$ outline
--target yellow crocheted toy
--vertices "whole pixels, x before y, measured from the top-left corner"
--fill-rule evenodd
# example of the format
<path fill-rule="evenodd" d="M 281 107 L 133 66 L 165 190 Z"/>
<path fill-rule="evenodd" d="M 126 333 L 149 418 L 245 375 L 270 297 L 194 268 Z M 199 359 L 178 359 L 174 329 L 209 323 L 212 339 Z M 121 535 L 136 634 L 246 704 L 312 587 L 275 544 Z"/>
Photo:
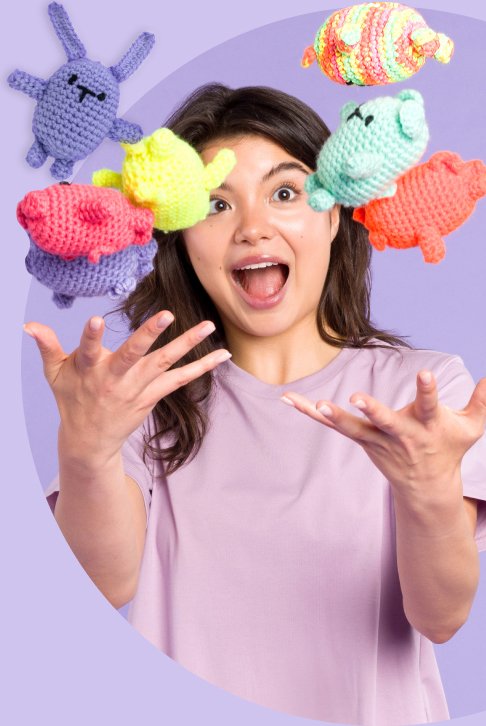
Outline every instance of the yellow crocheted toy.
<path fill-rule="evenodd" d="M 165 232 L 185 229 L 190 227 L 206 217 L 210 208 L 210 191 L 218 187 L 233 168 L 237 158 L 231 149 L 221 149 L 207 166 L 193 147 L 165 127 L 157 130 L 151 135 L 134 144 L 121 144 L 126 153 L 121 173 L 104 169 L 94 172 L 92 179 L 94 185 L 120 189 L 134 205 L 149 208 L 154 214 L 154 227 Z"/>

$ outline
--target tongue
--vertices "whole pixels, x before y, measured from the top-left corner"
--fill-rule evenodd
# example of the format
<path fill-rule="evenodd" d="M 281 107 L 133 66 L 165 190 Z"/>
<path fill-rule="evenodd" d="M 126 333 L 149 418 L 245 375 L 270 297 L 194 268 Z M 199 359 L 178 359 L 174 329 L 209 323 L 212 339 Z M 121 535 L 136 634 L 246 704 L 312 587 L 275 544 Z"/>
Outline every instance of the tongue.
<path fill-rule="evenodd" d="M 240 280 L 243 287 L 248 294 L 256 298 L 265 299 L 278 293 L 286 281 L 282 265 L 273 265 L 275 266 L 257 269 L 240 271 Z"/>

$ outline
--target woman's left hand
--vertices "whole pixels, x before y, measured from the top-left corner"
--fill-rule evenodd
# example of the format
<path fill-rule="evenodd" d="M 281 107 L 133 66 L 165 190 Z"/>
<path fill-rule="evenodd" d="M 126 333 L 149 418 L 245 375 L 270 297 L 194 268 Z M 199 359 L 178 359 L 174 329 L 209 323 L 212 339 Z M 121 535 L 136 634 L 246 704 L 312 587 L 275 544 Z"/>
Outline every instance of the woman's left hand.
<path fill-rule="evenodd" d="M 464 454 L 483 434 L 486 422 L 486 377 L 479 381 L 466 407 L 458 412 L 439 403 L 436 382 L 432 372 L 422 370 L 417 375 L 417 391 L 415 400 L 400 410 L 392 410 L 369 395 L 358 392 L 349 397 L 350 403 L 362 411 L 365 417 L 355 416 L 329 401 L 321 400 L 314 404 L 303 396 L 292 392 L 285 393 L 282 399 L 310 417 L 358 443 L 388 480 L 395 490 L 404 494 L 426 494 L 435 498 L 446 495 L 451 481 L 457 477 Z"/>

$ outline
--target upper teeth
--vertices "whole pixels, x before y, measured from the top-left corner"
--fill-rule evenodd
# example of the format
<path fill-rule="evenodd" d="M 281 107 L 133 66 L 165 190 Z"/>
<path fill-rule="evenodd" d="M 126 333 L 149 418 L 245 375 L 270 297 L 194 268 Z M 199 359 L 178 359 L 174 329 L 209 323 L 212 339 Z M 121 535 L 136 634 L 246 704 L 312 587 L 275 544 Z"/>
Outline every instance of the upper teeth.
<path fill-rule="evenodd" d="M 247 265 L 236 269 L 242 270 L 264 268 L 270 266 L 277 265 L 280 263 L 274 262 L 264 262 L 260 263 Z"/>

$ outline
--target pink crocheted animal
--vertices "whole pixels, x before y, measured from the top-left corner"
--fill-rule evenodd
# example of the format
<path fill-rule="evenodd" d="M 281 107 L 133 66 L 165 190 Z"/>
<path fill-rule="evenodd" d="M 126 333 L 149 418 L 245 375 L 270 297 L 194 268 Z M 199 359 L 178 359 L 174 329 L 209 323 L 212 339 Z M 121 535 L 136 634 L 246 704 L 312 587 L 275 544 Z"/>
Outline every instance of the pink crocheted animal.
<path fill-rule="evenodd" d="M 397 190 L 394 196 L 374 200 L 354 211 L 353 218 L 363 224 L 369 231 L 370 242 L 378 251 L 383 251 L 386 246 L 401 249 L 419 246 L 425 262 L 438 263 L 445 257 L 446 248 L 442 238 L 460 226 L 473 212 L 477 200 L 486 195 L 486 166 L 480 159 L 464 162 L 458 154 L 446 150 L 435 154 L 426 162 L 411 168 L 397 180 Z"/>
<path fill-rule="evenodd" d="M 72 260 L 79 257 L 86 257 L 90 263 L 97 263 L 102 255 L 107 255 L 121 250 L 131 245 L 144 245 L 150 242 L 152 236 L 154 216 L 150 210 L 133 206 L 120 191 L 108 188 L 101 188 L 85 185 L 55 184 L 43 190 L 29 192 L 17 206 L 17 217 L 19 222 L 28 232 L 31 238 L 38 247 L 65 260 Z"/>

